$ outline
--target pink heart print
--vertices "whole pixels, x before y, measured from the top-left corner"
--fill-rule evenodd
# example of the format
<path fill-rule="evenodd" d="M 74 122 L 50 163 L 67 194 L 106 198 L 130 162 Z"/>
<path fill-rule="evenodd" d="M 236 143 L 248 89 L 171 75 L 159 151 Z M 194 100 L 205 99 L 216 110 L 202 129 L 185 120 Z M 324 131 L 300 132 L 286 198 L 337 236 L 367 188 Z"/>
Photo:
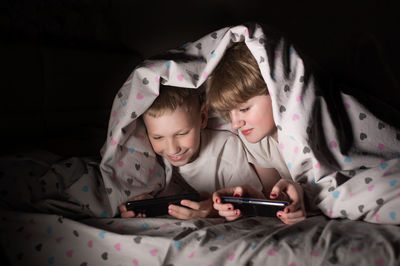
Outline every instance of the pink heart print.
<path fill-rule="evenodd" d="M 184 76 L 183 74 L 179 74 L 177 77 L 178 80 L 181 81 L 183 80 Z"/>
<path fill-rule="evenodd" d="M 329 143 L 329 147 L 332 148 L 336 148 L 338 146 L 336 141 L 332 141 Z"/>
<path fill-rule="evenodd" d="M 272 247 L 272 249 L 269 249 L 267 253 L 269 254 L 267 255 L 274 256 L 275 255 L 275 251 Z"/>
<path fill-rule="evenodd" d="M 73 250 L 70 250 L 66 252 L 67 257 L 71 258 L 73 254 Z"/>
<path fill-rule="evenodd" d="M 111 147 L 112 146 L 115 146 L 117 144 L 115 140 L 112 138 L 110 142 Z"/>
<path fill-rule="evenodd" d="M 136 98 L 139 100 L 143 99 L 143 95 L 139 92 L 136 94 Z"/>
<path fill-rule="evenodd" d="M 152 249 L 150 252 L 150 253 L 152 256 L 156 256 L 158 252 L 158 249 Z"/>

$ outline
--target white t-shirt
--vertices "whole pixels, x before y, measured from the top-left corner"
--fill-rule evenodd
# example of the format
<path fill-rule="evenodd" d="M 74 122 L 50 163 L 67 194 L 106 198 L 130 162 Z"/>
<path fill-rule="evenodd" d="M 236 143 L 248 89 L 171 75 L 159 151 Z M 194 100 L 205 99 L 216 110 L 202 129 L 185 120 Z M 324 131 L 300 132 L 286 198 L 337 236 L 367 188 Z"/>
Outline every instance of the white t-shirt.
<path fill-rule="evenodd" d="M 199 192 L 205 191 L 211 194 L 217 190 L 227 187 L 245 185 L 250 185 L 262 192 L 262 185 L 253 167 L 248 163 L 245 150 L 241 141 L 238 137 L 229 131 L 206 129 L 201 132 L 201 140 L 199 156 L 196 160 L 183 166 L 175 168 L 187 183 Z M 169 163 L 164 159 L 164 163 Z"/>
<path fill-rule="evenodd" d="M 260 141 L 256 143 L 252 143 L 248 142 L 244 136 L 239 132 L 239 136 L 243 143 L 245 148 L 248 161 L 253 164 L 259 166 L 263 168 L 275 168 L 278 172 L 282 178 L 291 179 L 290 173 L 284 160 L 280 152 L 279 145 L 272 137 L 268 136 L 265 137 Z"/>

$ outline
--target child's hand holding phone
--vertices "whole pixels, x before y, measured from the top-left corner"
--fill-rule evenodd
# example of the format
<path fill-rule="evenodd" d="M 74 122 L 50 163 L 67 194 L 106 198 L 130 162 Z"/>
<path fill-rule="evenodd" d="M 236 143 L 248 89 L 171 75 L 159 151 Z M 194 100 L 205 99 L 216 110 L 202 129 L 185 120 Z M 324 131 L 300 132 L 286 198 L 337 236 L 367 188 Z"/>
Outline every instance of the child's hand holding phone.
<path fill-rule="evenodd" d="M 182 200 L 180 204 L 182 206 L 172 205 L 168 205 L 168 211 L 169 215 L 173 216 L 179 219 L 185 220 L 197 218 L 202 218 L 215 216 L 216 212 L 213 207 L 213 202 L 210 195 L 205 195 L 203 193 L 201 197 L 203 200 L 197 202 L 188 200 Z"/>
<path fill-rule="evenodd" d="M 236 209 L 232 203 L 226 203 L 222 201 L 222 196 L 244 197 L 265 198 L 263 194 L 259 191 L 250 186 L 238 186 L 232 187 L 224 188 L 213 193 L 213 203 L 214 201 L 213 207 L 217 210 L 219 215 L 223 217 L 228 221 L 232 221 L 237 219 L 243 215 L 242 211 L 240 209 Z"/>
<path fill-rule="evenodd" d="M 145 218 L 147 214 L 143 213 L 136 213 L 132 210 L 128 210 L 126 206 L 126 204 L 121 204 L 119 207 L 121 213 L 121 217 L 124 218 L 135 218 L 133 217 L 140 218 Z M 134 197 L 128 200 L 131 201 L 135 201 L 149 199 L 153 198 L 154 197 L 149 194 L 145 193 Z"/>

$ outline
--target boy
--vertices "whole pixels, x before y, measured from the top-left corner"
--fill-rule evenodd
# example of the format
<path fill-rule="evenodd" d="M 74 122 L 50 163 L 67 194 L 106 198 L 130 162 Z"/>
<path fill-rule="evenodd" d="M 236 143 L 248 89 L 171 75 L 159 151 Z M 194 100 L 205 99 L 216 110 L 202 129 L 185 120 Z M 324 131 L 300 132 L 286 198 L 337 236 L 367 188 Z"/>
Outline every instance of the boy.
<path fill-rule="evenodd" d="M 207 101 L 209 106 L 220 113 L 226 120 L 230 121 L 233 129 L 237 130 L 245 146 L 248 160 L 253 164 L 264 188 L 264 194 L 273 200 L 285 193 L 290 198 L 291 204 L 282 211 L 278 211 L 277 215 L 284 223 L 291 224 L 304 220 L 306 216 L 303 199 L 303 191 L 300 185 L 292 180 L 280 151 L 277 135 L 277 127 L 274 122 L 271 99 L 265 82 L 262 76 L 257 62 L 244 42 L 235 44 L 228 49 L 209 79 L 207 86 Z M 214 194 L 214 208 L 218 210 L 220 215 L 226 217 L 227 220 L 236 220 L 240 215 L 230 204 L 221 204 L 220 195 L 229 194 L 237 194 L 241 197 L 242 193 L 252 194 L 240 188 L 233 187 L 221 190 Z M 278 181 L 272 176 L 284 177 Z"/>
<path fill-rule="evenodd" d="M 222 188 L 243 185 L 250 186 L 261 194 L 262 186 L 257 175 L 247 160 L 241 141 L 237 136 L 228 131 L 205 129 L 208 121 L 208 115 L 206 107 L 202 100 L 201 89 L 196 90 L 184 88 L 161 86 L 159 95 L 149 109 L 144 113 L 142 117 L 146 127 L 149 140 L 155 153 L 162 157 L 165 164 L 173 166 L 174 171 L 178 172 L 187 183 L 206 197 L 203 201 L 197 202 L 182 199 L 181 203 L 184 207 L 173 205 L 169 205 L 169 214 L 179 219 L 189 219 L 201 217 L 209 217 L 215 215 L 211 197 L 212 193 Z M 144 217 L 131 211 L 127 211 L 125 205 L 120 205 L 121 217 Z M 149 195 L 142 195 L 133 200 L 149 198 Z"/>

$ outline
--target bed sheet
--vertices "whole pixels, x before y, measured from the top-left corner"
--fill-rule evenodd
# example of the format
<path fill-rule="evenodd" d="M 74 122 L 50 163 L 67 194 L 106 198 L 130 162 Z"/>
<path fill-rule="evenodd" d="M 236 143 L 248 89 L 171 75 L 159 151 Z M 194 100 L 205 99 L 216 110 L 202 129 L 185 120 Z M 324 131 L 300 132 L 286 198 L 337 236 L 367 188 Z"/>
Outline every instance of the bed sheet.
<path fill-rule="evenodd" d="M 89 188 L 87 180 L 101 180 L 101 174 L 92 158 L 65 158 L 43 151 L 32 152 L 1 158 L 0 165 L 1 204 L 0 209 L 0 243 L 4 260 L 12 265 L 185 265 L 288 265 L 292 266 L 307 265 L 400 265 L 400 227 L 396 225 L 381 225 L 345 219 L 331 219 L 322 215 L 315 216 L 294 225 L 286 225 L 276 218 L 258 217 L 246 217 L 233 222 L 226 222 L 221 218 L 207 218 L 184 221 L 168 216 L 156 218 L 134 218 L 128 219 L 108 217 L 104 212 L 109 206 L 105 203 L 101 205 L 96 197 L 108 195 L 99 181 Z"/>
<path fill-rule="evenodd" d="M 8 260 L 14 265 L 187 265 L 288 265 L 399 265 L 400 227 L 393 225 L 377 225 L 359 221 L 341 220 L 332 220 L 322 216 L 316 216 L 294 225 L 285 225 L 275 218 L 257 217 L 244 218 L 234 222 L 224 223 L 222 219 L 197 219 L 186 221 L 169 218 L 135 218 L 131 219 L 113 218 L 73 220 L 57 215 L 14 212 L 1 212 L 1 242 Z"/>

